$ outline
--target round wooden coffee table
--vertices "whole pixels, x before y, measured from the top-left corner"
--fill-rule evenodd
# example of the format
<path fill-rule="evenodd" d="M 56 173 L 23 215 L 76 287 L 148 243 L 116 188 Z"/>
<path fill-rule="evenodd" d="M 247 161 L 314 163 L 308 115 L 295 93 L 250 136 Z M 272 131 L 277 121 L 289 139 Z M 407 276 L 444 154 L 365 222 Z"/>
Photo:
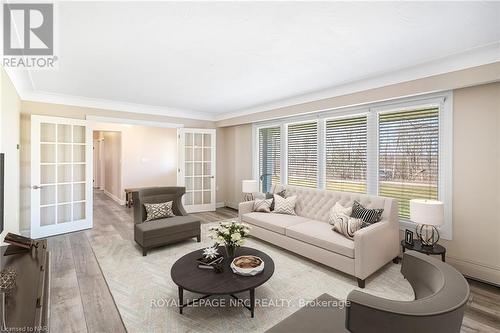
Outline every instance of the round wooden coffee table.
<path fill-rule="evenodd" d="M 202 299 L 215 295 L 231 295 L 233 298 L 238 299 L 234 294 L 242 292 L 249 291 L 250 295 L 250 306 L 245 306 L 251 313 L 251 317 L 254 318 L 255 296 L 255 288 L 265 283 L 274 274 L 274 262 L 268 255 L 261 251 L 252 248 L 244 247 L 237 248 L 236 256 L 247 255 L 253 255 L 261 258 L 264 262 L 264 269 L 260 274 L 253 276 L 243 276 L 232 273 L 229 260 L 224 260 L 224 271 L 221 273 L 217 273 L 212 270 L 198 268 L 198 263 L 195 261 L 202 256 L 203 249 L 186 254 L 175 262 L 171 269 L 171 278 L 178 287 L 179 297 L 179 310 L 182 315 L 184 308 Z M 183 293 L 184 290 L 206 295 L 188 303 L 184 304 Z M 218 253 L 224 253 L 224 248 L 220 247 Z"/>

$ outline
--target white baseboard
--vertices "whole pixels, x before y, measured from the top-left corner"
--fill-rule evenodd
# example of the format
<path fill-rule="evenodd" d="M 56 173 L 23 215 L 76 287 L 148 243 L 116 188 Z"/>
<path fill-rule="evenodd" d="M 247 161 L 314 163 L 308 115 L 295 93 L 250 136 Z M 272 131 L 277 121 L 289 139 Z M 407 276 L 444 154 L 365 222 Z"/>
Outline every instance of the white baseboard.
<path fill-rule="evenodd" d="M 227 207 L 232 208 L 238 210 L 239 203 L 230 202 L 226 202 L 225 205 Z"/>
<path fill-rule="evenodd" d="M 498 286 L 500 285 L 500 269 L 493 267 L 487 266 L 470 261 L 464 260 L 447 255 L 446 258 L 446 262 L 450 264 L 467 277 L 485 282 L 494 284 Z"/>
<path fill-rule="evenodd" d="M 226 206 L 225 202 L 217 202 L 216 204 L 216 208 L 222 208 Z"/>
<path fill-rule="evenodd" d="M 121 205 L 125 205 L 126 204 L 125 200 L 123 200 L 117 197 L 111 193 L 106 190 L 104 190 L 104 194 L 108 196 L 110 198 L 116 202 Z"/>

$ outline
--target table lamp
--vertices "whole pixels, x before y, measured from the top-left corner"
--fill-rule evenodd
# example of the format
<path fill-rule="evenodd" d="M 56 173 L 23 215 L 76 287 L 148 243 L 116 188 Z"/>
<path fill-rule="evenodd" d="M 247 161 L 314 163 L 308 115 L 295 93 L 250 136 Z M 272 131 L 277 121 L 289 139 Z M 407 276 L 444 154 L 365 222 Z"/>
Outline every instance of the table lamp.
<path fill-rule="evenodd" d="M 250 201 L 254 200 L 254 195 L 252 194 L 259 191 L 259 182 L 256 180 L 243 180 L 242 183 L 242 191 L 245 195 L 245 201 Z"/>
<path fill-rule="evenodd" d="M 410 220 L 417 224 L 416 229 L 416 233 L 423 246 L 433 246 L 439 241 L 439 233 L 436 227 L 437 226 L 444 224 L 444 206 L 442 202 L 436 200 L 418 199 L 412 199 L 410 202 Z"/>

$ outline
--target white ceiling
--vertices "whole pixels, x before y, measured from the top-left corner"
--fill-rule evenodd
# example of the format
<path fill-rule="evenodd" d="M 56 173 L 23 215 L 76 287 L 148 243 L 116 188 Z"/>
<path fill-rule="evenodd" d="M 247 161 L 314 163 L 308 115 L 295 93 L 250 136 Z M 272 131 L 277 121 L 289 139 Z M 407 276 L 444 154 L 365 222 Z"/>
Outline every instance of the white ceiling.
<path fill-rule="evenodd" d="M 113 108 L 205 119 L 218 119 L 284 105 L 341 87 L 365 80 L 406 73 L 404 79 L 500 60 L 500 2 L 397 2 L 393 3 L 329 2 L 214 2 L 65 2 L 58 5 L 56 38 L 59 70 L 31 71 L 32 92 L 26 94 L 28 99 Z"/>

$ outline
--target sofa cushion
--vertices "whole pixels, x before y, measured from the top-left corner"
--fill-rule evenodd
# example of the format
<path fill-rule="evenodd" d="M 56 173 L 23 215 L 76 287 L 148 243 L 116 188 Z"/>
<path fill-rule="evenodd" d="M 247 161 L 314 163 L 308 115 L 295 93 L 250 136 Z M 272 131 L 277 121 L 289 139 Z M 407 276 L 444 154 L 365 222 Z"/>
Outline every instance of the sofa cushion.
<path fill-rule="evenodd" d="M 271 213 L 251 212 L 253 213 L 247 213 L 242 216 L 243 221 L 260 227 L 265 229 L 279 233 L 285 235 L 285 228 L 291 226 L 301 223 L 309 221 L 309 219 L 300 216 L 288 215 Z"/>
<path fill-rule="evenodd" d="M 309 220 L 309 221 L 287 227 L 285 234 L 289 237 L 299 240 L 351 258 L 354 258 L 354 242 L 348 239 L 342 235 L 332 230 L 332 226 L 329 224 L 321 221 Z"/>
<path fill-rule="evenodd" d="M 155 238 L 164 235 L 172 234 L 186 231 L 187 230 L 199 230 L 200 226 L 200 222 L 199 219 L 193 216 L 176 216 L 174 217 L 150 221 L 134 225 L 136 233 L 139 233 L 142 239 Z"/>

